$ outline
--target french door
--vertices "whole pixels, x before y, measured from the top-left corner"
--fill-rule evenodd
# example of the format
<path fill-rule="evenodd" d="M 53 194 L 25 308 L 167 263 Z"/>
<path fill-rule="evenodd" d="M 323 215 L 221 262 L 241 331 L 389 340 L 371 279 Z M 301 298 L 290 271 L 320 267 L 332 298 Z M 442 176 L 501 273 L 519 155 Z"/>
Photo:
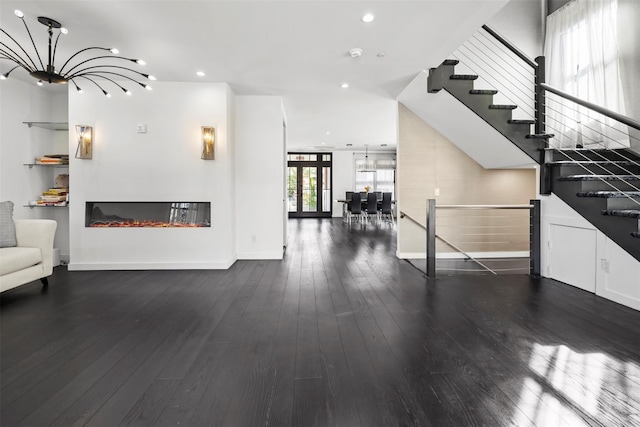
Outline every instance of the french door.
<path fill-rule="evenodd" d="M 307 153 L 289 153 L 288 158 L 287 181 L 288 211 L 289 217 L 331 217 L 332 212 L 331 169 L 331 154 L 317 153 L 313 154 Z"/>

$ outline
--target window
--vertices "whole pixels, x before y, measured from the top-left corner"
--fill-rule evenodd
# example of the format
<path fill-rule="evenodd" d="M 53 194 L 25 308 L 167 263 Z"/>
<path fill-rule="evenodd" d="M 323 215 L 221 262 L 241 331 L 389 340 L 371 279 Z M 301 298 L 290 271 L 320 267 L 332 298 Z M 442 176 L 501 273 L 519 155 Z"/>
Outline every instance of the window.
<path fill-rule="evenodd" d="M 354 153 L 355 179 L 355 191 L 363 191 L 366 186 L 370 187 L 370 191 L 387 192 L 392 192 L 392 198 L 395 198 L 395 154 L 389 153 Z"/>

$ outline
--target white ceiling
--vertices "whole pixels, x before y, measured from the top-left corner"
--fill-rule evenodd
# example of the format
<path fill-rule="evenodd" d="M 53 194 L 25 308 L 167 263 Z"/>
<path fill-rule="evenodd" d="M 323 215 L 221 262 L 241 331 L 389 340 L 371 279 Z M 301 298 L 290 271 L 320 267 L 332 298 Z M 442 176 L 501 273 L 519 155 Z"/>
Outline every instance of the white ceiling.
<path fill-rule="evenodd" d="M 88 46 L 118 47 L 122 56 L 143 58 L 147 63 L 144 71 L 156 76 L 159 81 L 206 82 L 228 82 L 236 94 L 282 95 L 287 122 L 289 150 L 323 148 L 333 150 L 346 149 L 346 143 L 359 150 L 367 143 L 372 150 L 388 143 L 388 149 L 395 149 L 397 137 L 396 98 L 421 70 L 436 66 L 510 0 L 320 1 L 292 0 L 281 1 L 157 0 L 12 1 L 0 0 L 0 26 L 27 48 L 30 44 L 23 26 L 13 13 L 14 9 L 22 10 L 41 54 L 45 54 L 46 29 L 35 20 L 40 15 L 59 20 L 70 32 L 60 40 L 57 57 L 65 60 L 71 53 Z M 375 14 L 375 21 L 366 25 L 359 19 L 366 11 Z M 363 49 L 365 53 L 359 58 L 352 58 L 348 51 L 355 47 Z M 33 81 L 23 70 L 15 70 L 11 76 Z M 0 63 L 0 72 L 7 72 L 12 63 L 3 59 Z M 206 77 L 196 77 L 197 69 L 206 72 Z M 342 82 L 349 82 L 349 89 L 340 89 Z M 144 96 L 141 87 L 134 95 Z"/>

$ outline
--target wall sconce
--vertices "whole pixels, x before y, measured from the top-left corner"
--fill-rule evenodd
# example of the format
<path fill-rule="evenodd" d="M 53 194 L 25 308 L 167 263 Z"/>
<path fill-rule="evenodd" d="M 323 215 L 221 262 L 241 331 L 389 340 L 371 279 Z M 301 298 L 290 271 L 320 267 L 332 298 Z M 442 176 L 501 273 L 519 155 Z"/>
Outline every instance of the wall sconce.
<path fill-rule="evenodd" d="M 202 140 L 202 152 L 201 159 L 208 160 L 214 160 L 215 135 L 215 131 L 214 127 L 210 126 L 201 126 Z"/>
<path fill-rule="evenodd" d="M 78 140 L 78 144 L 75 156 L 75 158 L 84 159 L 92 159 L 92 146 L 93 140 L 92 136 L 93 130 L 91 126 L 85 125 L 75 125 Z"/>

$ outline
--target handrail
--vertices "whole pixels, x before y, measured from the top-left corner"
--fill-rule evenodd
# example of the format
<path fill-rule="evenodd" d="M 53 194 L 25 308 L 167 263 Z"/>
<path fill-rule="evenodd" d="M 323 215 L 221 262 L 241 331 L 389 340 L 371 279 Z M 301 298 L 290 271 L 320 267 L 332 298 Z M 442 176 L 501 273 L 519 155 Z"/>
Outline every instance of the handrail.
<path fill-rule="evenodd" d="M 534 60 L 530 58 L 524 53 L 512 44 L 489 26 L 485 24 L 481 27 L 485 30 L 495 38 L 513 53 L 521 59 L 530 66 L 535 69 L 539 66 Z"/>
<path fill-rule="evenodd" d="M 599 113 L 640 131 L 640 123 L 628 117 L 607 109 L 596 104 L 589 102 L 549 85 L 545 83 L 540 83 L 540 86 L 546 90 L 555 94 L 563 98 L 567 99 L 585 107 L 593 110 Z"/>
<path fill-rule="evenodd" d="M 518 205 L 437 205 L 436 207 L 439 209 L 530 209 L 534 206 L 530 204 L 520 204 Z"/>
<path fill-rule="evenodd" d="M 413 218 L 408 214 L 402 211 L 400 211 L 400 218 L 408 217 L 410 220 L 421 227 L 426 230 L 427 228 L 427 227 L 415 219 Z"/>
<path fill-rule="evenodd" d="M 607 109 L 591 102 L 576 97 L 570 94 L 545 83 L 539 83 L 544 89 L 561 97 L 567 99 L 597 112 L 603 115 L 620 122 L 635 129 L 640 130 L 640 123 L 631 118 Z"/>

